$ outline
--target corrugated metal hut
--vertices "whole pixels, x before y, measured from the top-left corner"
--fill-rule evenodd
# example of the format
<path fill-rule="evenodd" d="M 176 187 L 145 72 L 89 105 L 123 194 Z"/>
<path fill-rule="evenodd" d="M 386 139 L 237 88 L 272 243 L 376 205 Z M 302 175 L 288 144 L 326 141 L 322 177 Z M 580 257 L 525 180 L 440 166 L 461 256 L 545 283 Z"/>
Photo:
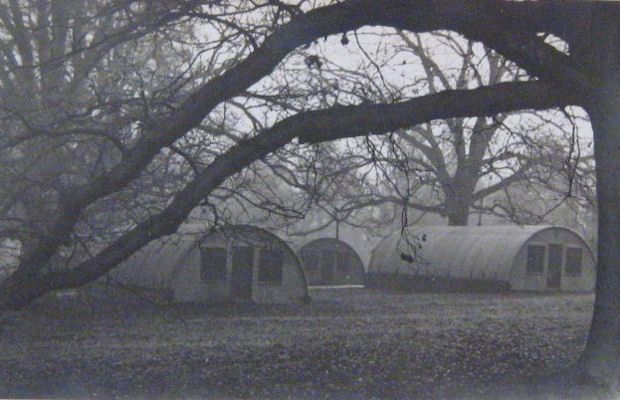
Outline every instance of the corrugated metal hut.
<path fill-rule="evenodd" d="M 110 273 L 111 278 L 126 286 L 153 289 L 166 294 L 168 299 L 175 302 L 186 302 L 205 303 L 234 301 L 262 303 L 284 303 L 304 301 L 308 296 L 306 278 L 299 259 L 293 250 L 282 240 L 275 235 L 261 228 L 244 226 L 227 226 L 210 233 L 183 232 L 153 242 L 127 260 Z"/>
<path fill-rule="evenodd" d="M 310 285 L 360 285 L 364 283 L 364 268 L 362 260 L 352 247 L 347 243 L 335 238 L 321 238 L 308 242 L 298 251 Z"/>
<path fill-rule="evenodd" d="M 529 291 L 593 291 L 595 280 L 595 258 L 592 251 L 580 235 L 567 228 L 552 226 L 432 226 L 408 228 L 403 236 L 400 230 L 383 239 L 373 251 L 369 265 L 367 279 L 367 286 L 405 286 L 415 290 L 453 290 L 492 291 L 505 289 Z"/>

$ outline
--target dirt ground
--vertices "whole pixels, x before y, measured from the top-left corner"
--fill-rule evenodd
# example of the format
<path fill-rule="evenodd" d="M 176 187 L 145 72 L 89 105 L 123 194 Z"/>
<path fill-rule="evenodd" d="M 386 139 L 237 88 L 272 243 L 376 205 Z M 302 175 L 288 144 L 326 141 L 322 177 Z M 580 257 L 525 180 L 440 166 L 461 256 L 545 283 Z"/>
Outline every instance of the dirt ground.
<path fill-rule="evenodd" d="M 495 398 L 499 392 L 506 398 L 538 398 L 529 384 L 535 377 L 552 374 L 572 364 L 583 348 L 592 311 L 593 296 L 588 294 L 404 294 L 350 288 L 329 290 L 311 290 L 312 304 L 279 306 L 240 305 L 155 307 L 147 304 L 126 305 L 90 297 L 45 300 L 3 322 L 0 338 L 0 397 L 145 398 L 299 398 L 370 399 L 377 398 L 418 399 Z"/>

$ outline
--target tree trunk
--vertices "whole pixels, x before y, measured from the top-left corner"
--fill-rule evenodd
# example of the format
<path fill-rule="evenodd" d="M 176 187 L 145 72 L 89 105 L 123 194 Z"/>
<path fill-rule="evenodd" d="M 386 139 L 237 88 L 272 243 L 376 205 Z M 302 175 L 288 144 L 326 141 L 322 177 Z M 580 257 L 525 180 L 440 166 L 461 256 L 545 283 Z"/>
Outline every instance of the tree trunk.
<path fill-rule="evenodd" d="M 617 389 L 620 376 L 620 156 L 620 101 L 614 99 L 615 106 L 596 110 L 588 110 L 594 132 L 594 147 L 595 151 L 598 204 L 598 255 L 596 289 L 596 295 L 593 318 L 586 348 L 582 356 L 581 365 L 591 377 L 609 387 L 613 390 Z M 620 84 L 615 94 L 620 93 Z"/>
<path fill-rule="evenodd" d="M 586 70 L 596 79 L 597 91 L 589 96 L 585 106 L 590 118 L 594 135 L 594 148 L 596 167 L 598 210 L 598 249 L 596 291 L 593 317 L 587 343 L 578 367 L 582 368 L 588 376 L 615 392 L 619 389 L 620 375 L 620 52 L 620 29 L 617 22 L 618 13 L 611 14 L 600 6 L 581 28 L 580 41 L 574 48 L 574 53 L 580 56 Z"/>
<path fill-rule="evenodd" d="M 469 204 L 464 204 L 464 201 L 457 201 L 459 202 L 454 202 L 452 207 L 447 211 L 448 223 L 451 226 L 467 226 L 469 217 Z"/>
<path fill-rule="evenodd" d="M 450 226 L 467 226 L 468 224 L 470 208 L 472 204 L 472 196 L 476 181 L 475 178 L 470 178 L 469 176 L 458 174 L 454 179 L 451 185 L 444 188 L 444 194 L 446 197 L 445 205 L 446 204 L 445 212 Z"/>

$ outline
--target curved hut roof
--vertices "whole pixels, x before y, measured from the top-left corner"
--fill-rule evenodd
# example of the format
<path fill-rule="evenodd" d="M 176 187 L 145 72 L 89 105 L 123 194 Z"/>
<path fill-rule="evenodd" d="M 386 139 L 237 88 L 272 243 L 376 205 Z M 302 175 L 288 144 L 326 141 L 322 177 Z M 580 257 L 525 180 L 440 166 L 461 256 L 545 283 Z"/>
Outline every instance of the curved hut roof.
<path fill-rule="evenodd" d="M 189 255 L 199 242 L 199 236 L 195 233 L 176 233 L 153 241 L 134 254 L 110 272 L 108 276 L 112 279 L 124 284 L 144 286 L 154 288 L 168 288 L 174 277 L 176 269 Z"/>
<path fill-rule="evenodd" d="M 174 279 L 179 269 L 188 259 L 194 249 L 203 243 L 208 245 L 208 238 L 213 235 L 222 235 L 231 237 L 240 242 L 247 238 L 247 244 L 252 245 L 258 242 L 277 242 L 284 248 L 288 250 L 289 254 L 296 262 L 303 277 L 304 285 L 307 286 L 307 280 L 298 256 L 287 243 L 276 235 L 262 228 L 249 225 L 225 225 L 216 229 L 206 230 L 204 225 L 188 224 L 176 233 L 153 241 L 125 261 L 109 273 L 109 277 L 125 284 L 131 284 L 156 288 L 167 288 Z"/>
<path fill-rule="evenodd" d="M 529 226 L 504 225 L 500 226 L 442 226 L 410 227 L 405 230 L 405 236 L 400 229 L 384 238 L 373 251 L 368 269 L 370 273 L 394 272 L 403 273 L 420 273 L 426 275 L 462 277 L 483 277 L 501 280 L 508 280 L 514 258 L 527 241 L 543 231 L 552 230 L 566 231 L 578 238 L 592 255 L 587 243 L 576 233 L 566 228 L 551 226 Z"/>
<path fill-rule="evenodd" d="M 328 247 L 334 246 L 335 247 L 339 247 L 347 250 L 347 251 L 355 256 L 355 261 L 363 267 L 363 262 L 358 254 L 352 246 L 345 242 L 339 239 L 333 238 L 319 238 L 311 241 L 303 245 L 299 250 L 300 253 L 306 250 L 322 249 Z"/>

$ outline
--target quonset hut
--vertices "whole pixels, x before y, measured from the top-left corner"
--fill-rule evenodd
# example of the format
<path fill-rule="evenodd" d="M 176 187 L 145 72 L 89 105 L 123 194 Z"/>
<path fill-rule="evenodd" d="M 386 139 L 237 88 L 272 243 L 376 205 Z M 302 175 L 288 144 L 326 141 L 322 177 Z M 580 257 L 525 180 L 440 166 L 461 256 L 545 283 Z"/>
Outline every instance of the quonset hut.
<path fill-rule="evenodd" d="M 157 291 L 166 299 L 173 302 L 183 302 L 206 303 L 231 301 L 265 303 L 284 303 L 305 301 L 308 297 L 306 278 L 299 259 L 291 248 L 282 240 L 275 235 L 261 228 L 243 225 L 241 226 L 227 226 L 210 233 L 179 233 L 153 242 L 127 260 L 110 273 L 110 277 L 124 286 Z"/>
<path fill-rule="evenodd" d="M 595 281 L 595 256 L 581 236 L 569 229 L 555 226 L 433 226 L 408 228 L 404 237 L 400 230 L 383 239 L 372 252 L 366 283 L 370 287 L 380 287 L 384 286 L 405 288 L 422 291 L 458 291 L 462 290 L 477 291 L 521 290 L 526 291 L 568 291 L 573 292 L 593 290 Z"/>
<path fill-rule="evenodd" d="M 309 285 L 362 285 L 364 282 L 364 269 L 362 260 L 352 247 L 346 243 L 338 239 L 332 238 L 321 238 L 312 241 L 304 245 L 299 251 L 299 255 L 302 261 Z"/>

